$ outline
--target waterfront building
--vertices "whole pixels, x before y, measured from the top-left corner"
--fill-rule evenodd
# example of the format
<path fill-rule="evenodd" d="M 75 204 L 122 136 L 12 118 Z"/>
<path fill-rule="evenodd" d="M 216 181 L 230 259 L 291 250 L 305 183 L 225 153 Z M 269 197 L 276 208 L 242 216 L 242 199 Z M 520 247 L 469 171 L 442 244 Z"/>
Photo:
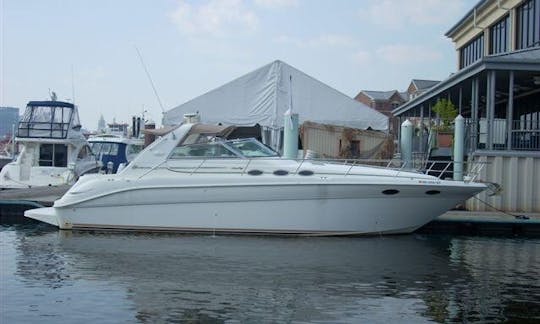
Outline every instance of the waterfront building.
<path fill-rule="evenodd" d="M 361 90 L 355 97 L 354 99 L 380 112 L 389 117 L 389 132 L 397 139 L 397 130 L 399 127 L 399 121 L 393 117 L 392 111 L 409 100 L 409 92 L 399 92 L 398 90 L 382 91 Z"/>
<path fill-rule="evenodd" d="M 17 126 L 19 119 L 19 108 L 9 107 L 0 107 L 0 139 L 7 137 L 11 137 L 13 129 L 13 125 Z"/>
<path fill-rule="evenodd" d="M 481 0 L 444 34 L 455 43 L 457 72 L 406 103 L 393 110 L 394 115 L 402 122 L 406 119 L 420 120 L 421 124 L 431 128 L 437 117 L 431 108 L 441 99 L 450 100 L 466 120 L 466 149 L 469 161 L 475 160 L 486 163 L 480 176 L 482 180 L 502 184 L 502 193 L 492 197 L 483 194 L 467 203 L 468 208 L 478 211 L 498 209 L 511 212 L 540 212 L 540 0 Z M 429 156 L 432 150 L 430 144 L 419 147 L 419 153 Z"/>

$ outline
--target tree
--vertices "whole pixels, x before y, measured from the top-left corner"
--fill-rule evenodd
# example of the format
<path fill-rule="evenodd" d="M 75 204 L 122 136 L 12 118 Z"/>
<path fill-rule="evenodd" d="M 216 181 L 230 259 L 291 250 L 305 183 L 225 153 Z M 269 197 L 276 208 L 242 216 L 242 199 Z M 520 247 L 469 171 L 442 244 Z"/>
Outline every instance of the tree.
<path fill-rule="evenodd" d="M 444 99 L 439 99 L 435 105 L 433 106 L 432 111 L 438 115 L 440 121 L 436 128 L 439 132 L 446 132 L 451 131 L 453 121 L 457 116 L 458 112 L 454 105 L 450 100 Z"/>

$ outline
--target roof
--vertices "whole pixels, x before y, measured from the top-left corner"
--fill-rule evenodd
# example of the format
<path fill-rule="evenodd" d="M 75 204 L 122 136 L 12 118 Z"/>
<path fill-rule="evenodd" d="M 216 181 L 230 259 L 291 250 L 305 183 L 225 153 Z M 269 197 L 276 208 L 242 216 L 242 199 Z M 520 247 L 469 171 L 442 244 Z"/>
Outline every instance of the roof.
<path fill-rule="evenodd" d="M 31 101 L 26 105 L 29 106 L 36 106 L 55 107 L 59 107 L 74 108 L 74 105 L 71 103 L 59 101 Z"/>
<path fill-rule="evenodd" d="M 540 47 L 535 47 L 514 52 L 485 56 L 474 63 L 451 75 L 446 79 L 437 84 L 424 93 L 392 111 L 393 115 L 398 115 L 438 95 L 442 92 L 479 73 L 485 70 L 491 69 L 496 70 L 513 70 L 540 71 Z"/>
<path fill-rule="evenodd" d="M 276 128 L 284 127 L 284 113 L 290 109 L 295 113 L 299 113 L 299 122 L 310 121 L 339 126 L 344 126 L 360 129 L 372 129 L 384 131 L 388 129 L 388 117 L 383 114 L 321 82 L 299 70 L 281 61 L 276 60 L 189 101 L 166 112 L 163 118 L 163 125 L 182 123 L 184 114 L 189 113 L 199 112 L 202 122 L 209 124 L 217 124 L 243 126 L 252 126 L 258 123 L 263 127 Z"/>
<path fill-rule="evenodd" d="M 482 59 L 487 62 L 512 63 L 538 63 L 540 60 L 540 47 L 534 47 L 512 52 L 486 56 Z"/>
<path fill-rule="evenodd" d="M 400 92 L 401 97 L 406 101 L 408 101 L 410 99 L 409 94 L 409 93 L 405 91 L 406 92 Z"/>
<path fill-rule="evenodd" d="M 429 80 L 413 79 L 411 82 L 414 84 L 418 91 L 419 90 L 425 90 L 430 88 L 441 82 L 442 81 L 434 80 Z"/>
<path fill-rule="evenodd" d="M 365 90 L 360 91 L 362 92 L 369 97 L 374 100 L 389 100 L 397 91 L 398 90 L 384 91 L 377 91 Z"/>
<path fill-rule="evenodd" d="M 481 0 L 471 9 L 453 26 L 445 33 L 445 36 L 450 37 L 466 22 L 471 19 L 473 19 L 474 14 L 475 10 L 478 10 L 488 3 L 491 0 Z"/>

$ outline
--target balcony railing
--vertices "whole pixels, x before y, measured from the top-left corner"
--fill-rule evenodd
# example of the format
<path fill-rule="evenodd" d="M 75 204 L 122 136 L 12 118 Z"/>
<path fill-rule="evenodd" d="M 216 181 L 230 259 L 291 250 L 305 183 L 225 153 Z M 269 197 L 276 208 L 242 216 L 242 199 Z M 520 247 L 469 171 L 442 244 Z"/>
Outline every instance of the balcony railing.
<path fill-rule="evenodd" d="M 504 119 L 494 119 L 491 126 L 491 130 L 488 135 L 487 119 L 481 119 L 478 124 L 477 145 L 477 149 L 488 149 L 488 141 L 491 141 L 493 150 L 505 150 L 540 151 L 540 126 L 538 120 L 512 120 L 510 133 L 507 126 L 507 121 Z M 474 128 L 469 118 L 466 122 L 467 128 L 466 134 L 468 139 L 467 142 L 470 143 L 470 139 L 474 134 Z M 510 134 L 510 142 L 507 141 Z"/>

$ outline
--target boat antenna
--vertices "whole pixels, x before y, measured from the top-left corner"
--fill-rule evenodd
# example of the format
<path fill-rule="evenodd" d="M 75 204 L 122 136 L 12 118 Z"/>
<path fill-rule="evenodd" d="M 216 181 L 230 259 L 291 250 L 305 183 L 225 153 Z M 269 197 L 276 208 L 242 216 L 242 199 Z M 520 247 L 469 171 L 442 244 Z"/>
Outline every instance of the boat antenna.
<path fill-rule="evenodd" d="M 145 64 L 141 54 L 137 46 L 134 46 L 138 55 L 138 56 L 148 78 L 154 93 L 161 108 L 163 115 L 165 112 L 164 107 L 158 94 L 156 88 L 148 70 Z"/>

